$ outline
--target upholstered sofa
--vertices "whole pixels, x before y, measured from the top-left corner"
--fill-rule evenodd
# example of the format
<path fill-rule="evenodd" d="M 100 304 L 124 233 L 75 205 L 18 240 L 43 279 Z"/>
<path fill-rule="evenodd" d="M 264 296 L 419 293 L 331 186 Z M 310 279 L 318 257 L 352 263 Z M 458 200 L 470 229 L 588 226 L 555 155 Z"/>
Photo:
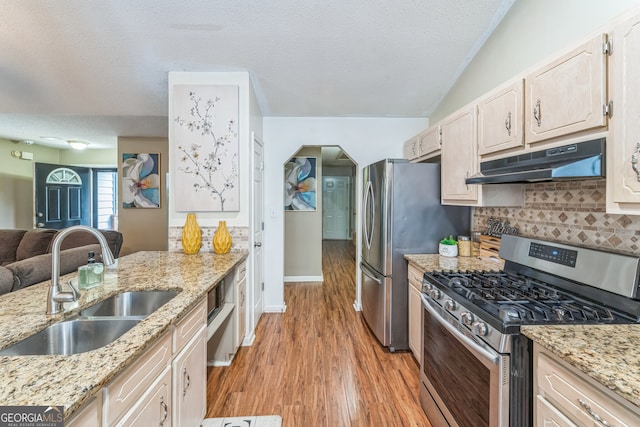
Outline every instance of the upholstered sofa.
<path fill-rule="evenodd" d="M 0 229 L 0 295 L 27 287 L 51 278 L 51 252 L 54 238 L 58 230 L 46 229 L 16 230 Z M 87 262 L 88 251 L 94 251 L 100 260 L 102 252 L 96 237 L 86 232 L 77 231 L 67 235 L 61 243 L 60 262 L 60 274 L 68 274 Z M 124 238 L 120 232 L 111 230 L 99 230 L 105 237 L 114 257 L 118 257 Z"/>

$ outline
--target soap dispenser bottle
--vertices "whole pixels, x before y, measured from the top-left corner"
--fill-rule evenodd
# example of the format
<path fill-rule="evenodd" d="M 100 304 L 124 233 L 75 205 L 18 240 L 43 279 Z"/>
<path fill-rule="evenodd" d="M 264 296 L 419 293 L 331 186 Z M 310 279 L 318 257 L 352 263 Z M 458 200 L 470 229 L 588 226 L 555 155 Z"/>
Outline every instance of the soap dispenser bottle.
<path fill-rule="evenodd" d="M 94 252 L 90 251 L 88 254 L 88 261 L 86 265 L 79 267 L 78 272 L 78 283 L 79 289 L 88 289 L 99 285 L 103 282 L 104 274 L 104 267 L 102 263 L 96 262 Z"/>

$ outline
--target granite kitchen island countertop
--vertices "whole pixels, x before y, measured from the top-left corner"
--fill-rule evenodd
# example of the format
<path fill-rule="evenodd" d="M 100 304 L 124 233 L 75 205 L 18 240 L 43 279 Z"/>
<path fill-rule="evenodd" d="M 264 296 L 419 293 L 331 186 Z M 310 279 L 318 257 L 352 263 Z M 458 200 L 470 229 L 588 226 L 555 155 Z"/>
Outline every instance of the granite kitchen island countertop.
<path fill-rule="evenodd" d="M 65 420 L 120 372 L 131 364 L 150 346 L 203 299 L 209 291 L 247 257 L 248 251 L 238 251 L 223 255 L 208 253 L 186 255 L 176 252 L 139 252 L 119 258 L 114 266 L 106 267 L 104 283 L 100 286 L 81 292 L 81 298 L 77 302 L 65 304 L 65 313 L 53 316 L 46 314 L 46 300 L 50 282 L 45 282 L 14 292 L 0 296 L 0 348 L 4 348 L 52 324 L 73 316 L 81 309 L 94 304 L 115 294 L 127 291 L 162 290 L 179 290 L 178 295 L 113 342 L 101 348 L 89 352 L 66 356 L 0 356 L 0 405 L 37 406 L 64 406 Z M 60 283 L 65 284 L 77 274 L 73 273 L 62 277 Z"/>
<path fill-rule="evenodd" d="M 497 271 L 503 268 L 503 261 L 494 259 L 473 257 L 445 257 L 438 254 L 405 254 L 404 257 L 409 262 L 414 264 L 424 271 L 443 270 L 492 270 Z"/>
<path fill-rule="evenodd" d="M 640 338 L 640 325 L 634 324 L 624 325 L 569 325 L 547 326 L 522 326 L 521 331 L 528 337 L 564 361 L 575 367 L 589 377 L 602 384 L 613 392 L 636 406 L 640 408 L 640 353 L 637 349 Z"/>

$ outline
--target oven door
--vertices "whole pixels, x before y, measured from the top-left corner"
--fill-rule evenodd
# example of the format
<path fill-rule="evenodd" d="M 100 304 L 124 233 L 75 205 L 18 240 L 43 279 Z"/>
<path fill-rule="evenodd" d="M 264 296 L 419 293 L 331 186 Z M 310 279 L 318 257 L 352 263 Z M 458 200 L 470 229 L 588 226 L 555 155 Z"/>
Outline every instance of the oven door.
<path fill-rule="evenodd" d="M 433 426 L 468 426 L 509 427 L 509 356 L 498 353 L 472 334 L 451 315 L 430 299 L 423 295 L 423 333 L 422 342 L 423 354 L 421 372 L 421 404 Z"/>

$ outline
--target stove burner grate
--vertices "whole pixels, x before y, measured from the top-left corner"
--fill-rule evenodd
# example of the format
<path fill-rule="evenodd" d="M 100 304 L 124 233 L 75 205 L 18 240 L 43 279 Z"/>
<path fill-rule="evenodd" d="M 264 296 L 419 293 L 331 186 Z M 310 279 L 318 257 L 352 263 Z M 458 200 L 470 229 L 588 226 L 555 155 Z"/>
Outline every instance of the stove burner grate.
<path fill-rule="evenodd" d="M 430 279 L 453 291 L 507 324 L 570 323 L 601 323 L 614 321 L 615 316 L 611 311 L 594 303 L 588 302 L 557 289 L 546 283 L 520 275 L 501 271 L 448 271 L 442 272 L 434 271 L 424 275 Z"/>

